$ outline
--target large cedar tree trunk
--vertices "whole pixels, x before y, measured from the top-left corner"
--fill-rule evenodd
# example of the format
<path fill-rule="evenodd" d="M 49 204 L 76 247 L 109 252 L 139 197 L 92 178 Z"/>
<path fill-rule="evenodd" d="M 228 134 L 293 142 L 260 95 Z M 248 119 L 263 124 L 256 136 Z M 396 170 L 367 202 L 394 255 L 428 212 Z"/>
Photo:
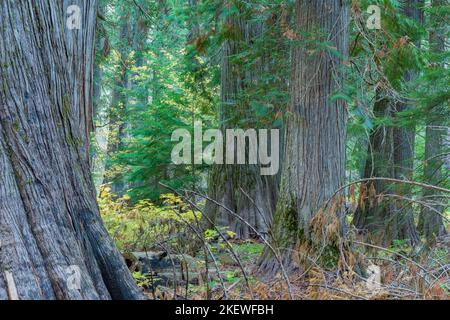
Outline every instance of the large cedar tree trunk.
<path fill-rule="evenodd" d="M 344 182 L 345 174 L 345 146 L 347 113 L 345 103 L 340 100 L 333 101 L 330 99 L 340 88 L 343 81 L 342 68 L 342 60 L 327 50 L 316 46 L 318 36 L 323 41 L 330 41 L 328 45 L 333 47 L 345 57 L 348 55 L 348 33 L 349 15 L 346 2 L 338 0 L 318 0 L 314 1 L 296 0 L 296 25 L 298 30 L 307 37 L 315 36 L 315 40 L 301 45 L 295 45 L 292 52 L 291 101 L 287 118 L 280 192 L 273 223 L 273 245 L 281 250 L 284 262 L 291 263 L 293 250 L 304 241 L 310 239 L 310 222 L 325 203 Z M 261 270 L 270 271 L 279 267 L 271 253 L 267 249 L 262 260 Z M 336 209 L 338 216 L 342 217 L 342 212 Z"/>
<path fill-rule="evenodd" d="M 0 299 L 133 299 L 142 297 L 123 259 L 110 238 L 101 221 L 89 169 L 89 134 L 92 116 L 92 71 L 95 22 L 97 10 L 97 0 L 2 1 L 0 5 L 0 248 Z M 69 5 L 78 5 L 81 9 L 81 30 L 66 28 L 66 10 Z M 79 271 L 81 289 L 72 277 Z"/>

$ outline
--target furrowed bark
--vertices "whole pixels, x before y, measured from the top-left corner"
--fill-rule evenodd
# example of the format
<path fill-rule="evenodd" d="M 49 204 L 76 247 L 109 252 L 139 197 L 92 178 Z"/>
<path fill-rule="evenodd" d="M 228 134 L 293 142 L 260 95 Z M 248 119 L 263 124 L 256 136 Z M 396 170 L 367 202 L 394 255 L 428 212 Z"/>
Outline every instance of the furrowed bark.
<path fill-rule="evenodd" d="M 51 0 L 46 2 L 36 1 L 1 1 L 0 9 L 0 134 L 0 297 L 5 298 L 5 291 L 10 295 L 11 283 L 7 281 L 6 271 L 12 275 L 19 299 L 117 299 L 140 298 L 141 294 L 126 267 L 125 263 L 105 230 L 92 232 L 87 228 L 83 216 L 86 211 L 100 221 L 89 165 L 89 135 L 92 124 L 92 73 L 94 36 L 97 0 L 71 1 Z M 76 5 L 80 8 L 81 20 L 80 29 L 69 29 L 66 24 L 68 5 Z M 108 270 L 121 267 L 124 272 L 120 277 L 107 277 Z"/>

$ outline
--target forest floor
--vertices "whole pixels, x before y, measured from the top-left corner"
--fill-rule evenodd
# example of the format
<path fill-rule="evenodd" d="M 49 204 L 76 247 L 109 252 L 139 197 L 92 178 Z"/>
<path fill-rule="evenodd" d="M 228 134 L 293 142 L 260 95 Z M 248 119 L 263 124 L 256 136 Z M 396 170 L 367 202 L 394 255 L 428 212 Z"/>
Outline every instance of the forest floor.
<path fill-rule="evenodd" d="M 366 256 L 366 260 L 372 260 L 375 266 L 379 267 L 380 277 L 367 275 L 361 276 L 349 269 L 342 271 L 337 268 L 325 268 L 313 264 L 299 268 L 297 272 L 289 274 L 289 291 L 286 279 L 281 273 L 268 279 L 258 274 L 258 261 L 264 248 L 264 244 L 253 241 L 232 241 L 233 251 L 239 259 L 239 263 L 230 251 L 220 243 L 212 247 L 222 282 L 219 277 L 212 261 L 208 262 L 209 266 L 208 276 L 205 271 L 193 270 L 188 271 L 186 266 L 181 266 L 180 271 L 191 278 L 186 282 L 186 278 L 178 280 L 175 287 L 171 281 L 153 286 L 148 284 L 143 286 L 147 295 L 150 299 L 182 299 L 195 300 L 212 299 L 216 300 L 227 299 L 243 300 L 241 299 L 279 300 L 294 299 L 298 300 L 311 299 L 328 299 L 332 300 L 345 299 L 448 299 L 450 284 L 449 272 L 450 266 L 449 262 L 448 247 L 438 246 L 420 259 L 420 263 L 410 258 L 410 254 L 405 247 L 398 244 L 384 252 L 379 252 L 373 257 Z M 206 270 L 203 256 L 200 252 L 196 258 L 189 257 L 190 261 L 186 264 L 194 269 L 193 262 L 200 268 Z M 154 281 L 158 276 L 158 272 L 154 272 Z M 370 253 L 375 255 L 375 250 Z M 224 293 L 226 287 L 227 294 Z"/>
<path fill-rule="evenodd" d="M 111 193 L 109 188 L 103 188 L 100 193 L 99 202 L 103 220 L 110 234 L 123 254 L 137 283 L 150 299 L 192 299 L 196 300 L 211 299 L 217 300 L 224 299 L 372 299 L 448 299 L 450 290 L 450 235 L 440 239 L 431 249 L 423 243 L 412 248 L 407 242 L 394 240 L 389 248 L 375 245 L 376 241 L 361 238 L 353 231 L 344 240 L 339 236 L 336 240 L 340 249 L 325 253 L 323 248 L 302 246 L 294 250 L 293 265 L 297 271 L 268 276 L 266 272 L 259 272 L 259 261 L 266 245 L 258 240 L 237 240 L 228 228 L 222 228 L 221 235 L 214 229 L 201 230 L 199 223 L 201 212 L 194 212 L 179 198 L 171 194 L 162 195 L 164 206 L 157 206 L 145 200 L 133 204 L 127 196 L 120 198 Z"/>
<path fill-rule="evenodd" d="M 387 247 L 376 245 L 377 241 L 363 238 L 352 231 L 344 240 L 340 236 L 335 240 L 340 249 L 327 251 L 317 246 L 313 248 L 305 244 L 293 251 L 294 272 L 282 273 L 270 277 L 266 272 L 259 272 L 259 262 L 266 245 L 258 240 L 237 240 L 227 226 L 204 230 L 200 227 L 201 212 L 191 211 L 183 200 L 172 194 L 162 195 L 164 205 L 158 206 L 147 200 L 131 203 L 129 197 L 117 197 L 104 187 L 100 193 L 99 202 L 103 220 L 110 234 L 123 254 L 137 283 L 150 299 L 212 299 L 216 300 L 225 299 L 415 299 L 448 299 L 450 291 L 450 235 L 445 236 L 430 248 L 424 243 L 411 247 L 407 242 L 395 240 Z"/>

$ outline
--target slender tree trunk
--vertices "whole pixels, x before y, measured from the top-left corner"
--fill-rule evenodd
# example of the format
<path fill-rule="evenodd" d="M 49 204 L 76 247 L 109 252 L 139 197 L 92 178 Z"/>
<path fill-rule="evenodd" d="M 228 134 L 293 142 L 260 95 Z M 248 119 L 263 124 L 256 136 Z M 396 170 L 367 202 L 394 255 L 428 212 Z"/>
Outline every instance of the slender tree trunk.
<path fill-rule="evenodd" d="M 354 225 L 359 229 L 368 231 L 375 242 L 382 243 L 387 246 L 395 239 L 407 240 L 412 244 L 417 244 L 420 240 L 415 225 L 412 205 L 406 201 L 402 201 L 401 197 L 410 192 L 410 185 L 394 185 L 381 181 L 365 183 L 361 185 L 359 207 L 354 216 Z M 414 160 L 415 128 L 410 126 L 406 127 L 396 127 L 380 125 L 371 134 L 364 177 L 390 177 L 402 180 L 411 180 L 414 172 Z M 377 89 L 378 99 L 374 107 L 374 112 L 377 117 L 395 117 L 400 113 L 415 107 L 409 102 L 402 102 L 394 103 L 388 99 L 380 96 L 384 93 Z M 408 17 L 421 23 L 423 19 L 421 8 L 423 0 L 407 0 L 403 5 L 403 13 Z M 416 75 L 411 71 L 407 71 L 403 81 L 408 82 L 414 80 Z"/>
<path fill-rule="evenodd" d="M 415 127 L 413 126 L 394 128 L 394 146 L 395 178 L 399 179 L 412 180 L 414 171 L 414 157 L 415 135 Z M 415 224 L 412 204 L 396 202 L 394 214 L 396 215 L 396 237 L 400 239 L 407 239 L 412 244 L 418 244 L 420 241 Z M 404 3 L 403 12 L 409 18 L 414 20 L 418 23 L 423 24 L 423 11 L 422 13 L 423 0 L 409 0 Z M 410 101 L 405 103 L 397 103 L 396 112 L 401 112 L 415 108 Z M 399 196 L 409 193 L 411 191 L 409 186 L 403 185 L 396 189 Z M 415 80 L 416 74 L 411 71 L 407 71 L 403 81 L 408 82 Z M 420 46 L 420 41 L 415 45 Z"/>
<path fill-rule="evenodd" d="M 145 65 L 145 48 L 149 30 L 148 24 L 145 18 L 141 12 L 137 13 L 136 23 L 134 24 L 133 37 L 133 47 L 135 52 L 134 59 L 134 65 L 137 70 L 133 75 L 133 77 L 138 76 L 140 71 L 139 69 Z M 134 102 L 137 107 L 142 110 L 147 106 L 148 102 L 149 94 L 148 90 L 145 86 L 146 84 L 141 82 L 136 79 L 132 79 L 131 84 L 132 89 L 139 87 L 138 91 L 135 95 L 136 102 Z"/>
<path fill-rule="evenodd" d="M 331 101 L 331 97 L 341 86 L 343 78 L 339 71 L 343 64 L 339 58 L 322 48 L 314 47 L 315 41 L 293 47 L 292 55 L 291 98 L 285 134 L 285 150 L 281 180 L 280 192 L 273 223 L 273 245 L 282 250 L 283 260 L 289 265 L 292 261 L 293 252 L 302 242 L 312 240 L 311 221 L 321 210 L 324 204 L 344 182 L 345 174 L 345 145 L 347 112 L 345 104 L 341 100 Z M 320 0 L 314 1 L 296 0 L 296 22 L 298 30 L 304 33 L 311 33 L 321 37 L 322 41 L 329 41 L 344 57 L 348 55 L 348 31 L 349 15 L 346 2 L 337 0 Z M 279 267 L 270 251 L 266 249 L 260 269 L 271 272 Z M 342 212 L 338 209 L 332 214 L 335 218 L 325 222 L 341 224 Z"/>
<path fill-rule="evenodd" d="M 123 139 L 125 135 L 125 118 L 128 101 L 128 97 L 125 91 L 129 88 L 129 57 L 132 41 L 131 14 L 126 11 L 121 18 L 120 32 L 118 42 L 120 56 L 119 59 L 119 73 L 113 89 L 109 113 L 109 118 L 107 142 L 107 159 L 105 167 L 105 174 L 103 184 L 111 183 L 111 189 L 113 193 L 120 194 L 124 189 L 124 184 L 119 174 L 115 172 L 113 162 L 116 154 L 123 145 Z"/>
<path fill-rule="evenodd" d="M 48 1 L 1 1 L 0 9 L 0 146 L 0 298 L 39 299 L 130 299 L 142 297 L 120 254 L 102 224 L 95 197 L 95 193 L 89 170 L 89 134 L 92 118 L 92 79 L 94 35 L 97 4 L 96 0 L 71 1 L 69 5 L 78 5 L 81 10 L 81 28 L 71 30 L 66 27 L 68 1 L 50 0 Z"/>
<path fill-rule="evenodd" d="M 425 147 L 425 161 L 424 174 L 425 182 L 432 185 L 439 185 L 442 181 L 443 177 L 442 172 L 443 161 L 442 156 L 443 129 L 434 120 L 433 122 L 429 122 L 426 128 Z M 446 202 L 445 197 L 439 197 L 439 193 L 435 192 L 432 190 L 425 190 L 423 193 L 424 201 L 433 208 L 426 207 L 422 208 L 421 215 L 421 230 L 429 243 L 433 243 L 437 237 L 444 235 L 446 232 L 442 217 L 444 213 L 445 206 L 439 203 Z"/>
<path fill-rule="evenodd" d="M 427 122 L 425 141 L 425 156 L 424 179 L 427 184 L 438 185 L 443 180 L 442 170 L 444 163 L 444 159 L 442 154 L 444 149 L 444 138 L 447 133 L 447 129 L 442 126 L 442 122 L 436 119 L 432 119 Z M 438 193 L 432 190 L 424 190 L 423 196 L 425 201 L 429 203 L 433 209 L 424 207 L 421 212 L 420 223 L 419 227 L 429 243 L 434 242 L 436 237 L 443 236 L 446 232 L 442 217 L 439 213 L 443 214 L 445 207 L 439 204 L 434 205 L 432 201 L 441 202 L 445 202 L 444 198 L 440 198 Z M 432 31 L 429 37 L 430 49 L 437 53 L 445 51 L 445 40 L 440 29 Z M 439 7 L 449 2 L 445 0 L 432 0 L 432 7 Z"/>
<path fill-rule="evenodd" d="M 94 68 L 93 77 L 94 81 L 93 94 L 93 115 L 94 119 L 96 119 L 98 115 L 100 102 L 101 94 L 101 81 L 102 83 L 103 72 L 101 68 L 97 63 Z"/>
<path fill-rule="evenodd" d="M 389 242 L 392 240 L 391 231 L 394 224 L 392 220 L 391 212 L 393 211 L 391 199 L 384 195 L 393 193 L 392 186 L 381 179 L 373 182 L 361 183 L 360 192 L 359 204 L 354 216 L 353 223 L 358 229 L 366 231 L 378 242 L 384 241 Z M 394 177 L 394 131 L 392 127 L 379 125 L 373 129 L 370 135 L 366 162 L 363 176 L 364 178 L 379 177 Z M 376 98 L 373 111 L 376 118 L 390 117 L 393 111 L 389 99 L 384 97 L 381 89 L 377 87 Z"/>
<path fill-rule="evenodd" d="M 96 32 L 94 52 L 95 55 L 93 80 L 94 82 L 93 87 L 93 117 L 94 123 L 97 118 L 100 111 L 99 108 L 101 96 L 102 82 L 103 75 L 102 64 L 104 60 L 109 54 L 109 43 L 105 28 L 101 19 L 97 19 L 96 28 Z M 104 10 L 103 3 L 100 1 L 97 15 L 104 19 Z"/>

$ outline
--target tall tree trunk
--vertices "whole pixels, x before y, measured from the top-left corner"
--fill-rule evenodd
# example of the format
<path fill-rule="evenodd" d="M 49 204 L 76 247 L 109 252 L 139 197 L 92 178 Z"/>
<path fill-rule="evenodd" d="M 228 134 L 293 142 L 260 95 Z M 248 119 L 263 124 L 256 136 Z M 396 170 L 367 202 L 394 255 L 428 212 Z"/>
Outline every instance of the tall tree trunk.
<path fill-rule="evenodd" d="M 115 155 L 123 145 L 123 140 L 125 133 L 125 118 L 128 101 L 128 97 L 125 91 L 129 88 L 129 54 L 131 49 L 132 39 L 131 13 L 126 10 L 120 20 L 120 32 L 118 41 L 119 61 L 119 72 L 112 91 L 112 96 L 109 111 L 109 118 L 107 142 L 107 159 L 105 167 L 105 174 L 103 184 L 111 183 L 111 189 L 113 193 L 120 194 L 124 189 L 124 184 L 119 174 L 114 171 L 114 163 Z"/>
<path fill-rule="evenodd" d="M 416 244 L 420 241 L 414 221 L 413 206 L 406 201 L 402 201 L 401 197 L 410 192 L 410 185 L 398 185 L 394 186 L 384 181 L 376 181 L 362 184 L 361 188 L 359 206 L 354 218 L 354 225 L 359 229 L 369 231 L 376 242 L 388 245 L 395 239 L 407 240 L 412 244 Z M 414 160 L 415 128 L 410 126 L 400 127 L 385 126 L 381 125 L 374 129 L 371 135 L 364 177 L 389 177 L 404 180 L 411 180 L 414 172 Z M 374 108 L 374 114 L 378 117 L 395 117 L 402 112 L 409 110 L 414 107 L 410 102 L 394 102 L 382 97 L 382 93 L 378 88 L 378 98 Z M 423 15 L 421 9 L 423 0 L 408 0 L 403 3 L 403 14 L 419 23 L 423 22 Z M 411 71 L 407 71 L 404 77 L 405 82 L 413 81 L 416 75 Z M 420 42 L 415 45 L 420 46 Z"/>
<path fill-rule="evenodd" d="M 437 185 L 442 182 L 442 168 L 444 164 L 444 159 L 442 154 L 444 149 L 444 137 L 447 133 L 447 129 L 442 126 L 442 122 L 436 119 L 432 119 L 427 122 L 426 128 L 425 145 L 425 156 L 424 179 L 426 184 Z M 420 220 L 420 227 L 422 232 L 426 237 L 427 241 L 430 243 L 434 242 L 436 237 L 443 236 L 446 232 L 441 214 L 443 214 L 445 208 L 441 205 L 434 205 L 432 201 L 443 202 L 445 198 L 440 198 L 438 193 L 432 190 L 426 189 L 423 194 L 424 200 L 430 203 L 433 209 L 426 207 L 422 208 Z M 437 53 L 445 52 L 445 41 L 442 30 L 437 29 L 430 33 L 429 39 L 430 49 Z M 431 5 L 435 8 L 445 5 L 449 1 L 445 0 L 433 0 Z"/>
<path fill-rule="evenodd" d="M 104 5 L 103 1 L 99 1 L 97 17 L 100 17 L 97 19 L 94 46 L 94 59 L 93 82 L 93 117 L 92 115 L 93 129 L 94 146 L 90 151 L 90 156 L 91 168 L 93 172 L 102 171 L 104 164 L 103 160 L 99 160 L 97 149 L 95 146 L 99 140 L 98 139 L 103 135 L 98 130 L 97 124 L 99 119 L 101 106 L 100 106 L 102 94 L 102 88 L 103 72 L 102 65 L 105 59 L 109 54 L 109 43 L 105 28 L 103 24 L 104 14 Z M 102 182 L 102 175 L 93 179 L 95 184 L 97 189 Z"/>
<path fill-rule="evenodd" d="M 425 148 L 424 182 L 433 185 L 439 185 L 443 180 L 442 169 L 443 163 L 442 154 L 443 130 L 447 131 L 438 125 L 435 120 L 428 123 L 426 127 Z M 421 213 L 421 218 L 420 228 L 429 243 L 433 243 L 437 237 L 444 235 L 446 232 L 442 217 L 445 207 L 439 202 L 445 202 L 445 197 L 440 197 L 438 192 L 431 190 L 424 190 L 423 194 L 424 200 L 431 207 L 423 207 Z"/>
<path fill-rule="evenodd" d="M 250 165 L 225 164 L 214 166 L 209 179 L 209 196 L 233 211 L 255 228 L 258 232 L 264 236 L 268 234 L 271 219 L 276 203 L 278 187 L 277 175 L 269 176 L 260 176 L 260 165 Z M 221 106 L 219 112 L 219 119 L 224 138 L 226 129 L 232 129 L 243 123 L 249 128 L 258 128 L 259 124 L 254 119 L 252 122 L 252 111 L 247 101 L 243 101 L 242 95 L 251 83 L 256 83 L 264 71 L 264 60 L 256 64 L 251 71 L 244 72 L 239 64 L 235 60 L 235 56 L 241 53 L 245 44 L 249 44 L 255 39 L 262 35 L 263 25 L 259 22 L 250 22 L 240 17 L 234 15 L 227 18 L 226 25 L 230 38 L 223 43 L 222 50 L 221 73 Z M 233 216 L 226 210 L 208 201 L 206 209 L 207 214 L 215 220 L 221 226 L 228 226 L 236 233 L 238 238 L 248 238 L 256 235 L 252 229 Z"/>
<path fill-rule="evenodd" d="M 292 260 L 293 250 L 304 241 L 311 239 L 310 223 L 326 202 L 344 182 L 345 174 L 345 145 L 347 112 L 345 104 L 341 100 L 331 101 L 331 97 L 340 87 L 344 78 L 339 72 L 342 66 L 342 60 L 325 49 L 315 46 L 316 41 L 305 41 L 305 44 L 294 46 L 292 54 L 291 98 L 285 134 L 285 152 L 283 161 L 280 192 L 273 223 L 273 244 L 282 251 L 284 262 L 290 264 Z M 346 58 L 348 54 L 348 32 L 349 16 L 346 2 L 338 0 L 320 0 L 314 1 L 296 0 L 296 21 L 297 29 L 306 34 L 311 33 L 321 37 L 321 41 L 327 41 Z M 270 252 L 266 249 L 261 267 L 262 270 L 270 271 L 279 268 Z M 342 216 L 341 210 L 336 210 L 336 219 L 330 219 L 329 223 L 336 223 Z"/>
<path fill-rule="evenodd" d="M 385 241 L 389 242 L 393 238 L 388 239 L 392 232 L 387 232 L 393 228 L 393 223 L 391 213 L 393 210 L 391 200 L 383 195 L 393 193 L 392 186 L 381 179 L 375 181 L 361 184 L 359 204 L 354 216 L 353 223 L 357 229 L 367 231 L 378 242 Z M 375 127 L 370 135 L 366 161 L 363 178 L 380 177 L 394 178 L 394 131 L 392 127 L 381 125 Z M 383 96 L 383 91 L 379 86 L 376 90 L 376 99 L 373 112 L 376 118 L 390 117 L 393 113 L 393 109 L 388 98 Z M 385 237 L 387 233 L 389 237 Z"/>
<path fill-rule="evenodd" d="M 394 146 L 395 178 L 399 179 L 412 180 L 414 171 L 414 157 L 415 135 L 415 127 L 411 126 L 407 127 L 394 129 Z M 416 244 L 420 242 L 417 230 L 415 225 L 412 204 L 401 203 L 397 202 L 394 214 L 396 214 L 396 221 L 397 237 L 400 239 L 406 239 L 412 244 Z M 416 21 L 418 23 L 423 24 L 423 17 L 422 6 L 424 5 L 423 0 L 409 0 L 404 3 L 403 12 L 408 18 Z M 402 112 L 414 108 L 411 102 L 397 104 L 396 112 Z M 407 71 L 403 81 L 409 82 L 414 80 L 416 76 L 415 72 L 411 71 Z M 409 186 L 404 185 L 397 189 L 398 196 L 401 196 L 411 191 Z M 420 47 L 420 41 L 415 44 Z"/>
<path fill-rule="evenodd" d="M 99 108 L 101 96 L 101 88 L 102 88 L 101 84 L 103 76 L 103 72 L 100 65 L 99 64 L 95 64 L 94 68 L 93 77 L 94 81 L 93 94 L 93 119 L 96 120 L 99 112 Z"/>
<path fill-rule="evenodd" d="M 92 118 L 92 72 L 95 23 L 97 4 L 96 0 L 50 1 L 1 1 L 0 9 L 0 104 L 0 298 L 41 299 L 133 299 L 141 296 L 123 259 L 103 226 L 99 213 L 89 169 L 89 134 Z M 80 6 L 81 28 L 70 30 L 66 25 L 68 4 Z"/>
<path fill-rule="evenodd" d="M 132 75 L 134 77 L 138 76 L 141 71 L 138 69 L 145 65 L 145 48 L 149 30 L 148 23 L 142 12 L 137 12 L 136 22 L 133 27 L 133 48 L 135 53 L 134 56 L 134 66 L 137 71 Z M 132 89 L 140 88 L 136 91 L 135 96 L 136 101 L 134 101 L 135 105 L 141 110 L 145 109 L 148 103 L 149 93 L 145 83 L 134 78 L 133 78 L 131 84 Z M 145 6 L 141 6 L 145 9 Z"/>
<path fill-rule="evenodd" d="M 104 5 L 102 1 L 100 1 L 97 16 L 102 18 L 97 20 L 96 27 L 96 31 L 94 51 L 94 58 L 93 87 L 93 117 L 94 123 L 97 118 L 100 111 L 99 108 L 101 95 L 103 72 L 102 68 L 102 64 L 104 60 L 109 54 L 109 42 L 105 27 L 102 20 L 104 19 Z"/>

